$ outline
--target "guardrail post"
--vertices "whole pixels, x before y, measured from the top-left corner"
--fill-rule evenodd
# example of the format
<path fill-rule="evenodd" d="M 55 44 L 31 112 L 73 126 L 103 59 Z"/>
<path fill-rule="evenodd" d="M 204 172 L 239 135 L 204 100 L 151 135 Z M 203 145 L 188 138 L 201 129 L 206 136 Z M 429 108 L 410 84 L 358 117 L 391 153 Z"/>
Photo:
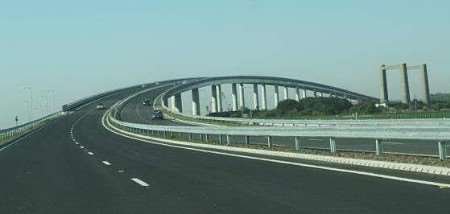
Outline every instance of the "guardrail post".
<path fill-rule="evenodd" d="M 231 143 L 230 140 L 230 136 L 228 135 L 226 135 L 226 144 L 228 147 Z"/>
<path fill-rule="evenodd" d="M 167 138 L 167 134 L 166 131 L 163 131 L 163 137 L 166 138 Z"/>
<path fill-rule="evenodd" d="M 382 140 L 378 139 L 377 138 L 375 142 L 376 146 L 375 144 L 376 148 L 376 154 L 377 156 L 382 155 L 382 154 L 384 151 Z"/>
<path fill-rule="evenodd" d="M 272 148 L 272 136 L 267 136 L 267 145 L 269 149 Z"/>
<path fill-rule="evenodd" d="M 193 134 L 191 133 L 187 134 L 190 136 L 188 137 L 190 142 L 191 141 L 193 140 Z"/>
<path fill-rule="evenodd" d="M 222 141 L 222 135 L 218 135 L 219 143 L 220 144 L 224 143 Z"/>
<path fill-rule="evenodd" d="M 245 136 L 245 144 L 248 145 L 250 144 L 250 136 Z"/>
<path fill-rule="evenodd" d="M 439 158 L 441 161 L 444 160 L 448 159 L 447 158 L 447 154 L 446 143 L 441 141 L 439 143 L 438 141 L 438 146 Z"/>
<path fill-rule="evenodd" d="M 295 142 L 295 149 L 296 151 L 300 151 L 300 137 L 297 136 L 294 138 Z"/>
<path fill-rule="evenodd" d="M 205 134 L 205 142 L 208 143 L 209 135 L 207 134 Z"/>
<path fill-rule="evenodd" d="M 335 138 L 331 137 L 330 138 L 329 140 L 330 144 L 330 152 L 332 153 L 336 153 L 336 143 Z"/>

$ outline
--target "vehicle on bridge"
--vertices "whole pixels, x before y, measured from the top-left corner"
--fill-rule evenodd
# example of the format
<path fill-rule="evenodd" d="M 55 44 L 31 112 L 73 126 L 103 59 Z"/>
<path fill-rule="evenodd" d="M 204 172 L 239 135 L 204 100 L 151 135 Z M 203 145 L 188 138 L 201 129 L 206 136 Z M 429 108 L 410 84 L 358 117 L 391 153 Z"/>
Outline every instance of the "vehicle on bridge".
<path fill-rule="evenodd" d="M 96 105 L 96 109 L 98 110 L 102 110 L 106 109 L 106 108 L 103 103 L 100 103 Z"/>
<path fill-rule="evenodd" d="M 154 112 L 153 110 L 152 116 L 152 120 L 162 120 L 163 118 L 163 113 L 159 110 L 155 110 Z"/>
<path fill-rule="evenodd" d="M 149 99 L 147 99 L 143 101 L 143 105 L 148 106 L 152 105 L 152 101 Z"/>

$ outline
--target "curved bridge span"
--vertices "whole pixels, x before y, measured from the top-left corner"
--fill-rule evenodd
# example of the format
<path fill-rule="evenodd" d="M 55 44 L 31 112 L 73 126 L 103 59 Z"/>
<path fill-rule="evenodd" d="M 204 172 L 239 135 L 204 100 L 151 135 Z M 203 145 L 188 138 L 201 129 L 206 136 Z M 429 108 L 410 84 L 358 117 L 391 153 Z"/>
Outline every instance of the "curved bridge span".
<path fill-rule="evenodd" d="M 289 88 L 295 89 L 295 99 L 298 100 L 311 96 L 316 97 L 321 96 L 340 97 L 355 101 L 377 101 L 377 98 L 340 88 L 323 84 L 301 80 L 277 77 L 263 76 L 225 76 L 223 77 L 201 78 L 190 81 L 185 81 L 181 84 L 168 90 L 161 96 L 163 107 L 169 107 L 169 100 L 171 100 L 170 111 L 182 113 L 183 109 L 181 94 L 185 92 L 191 91 L 192 95 L 192 115 L 200 115 L 200 103 L 199 88 L 206 87 L 211 87 L 211 107 L 210 111 L 213 113 L 223 111 L 222 93 L 222 85 L 227 84 L 231 84 L 232 111 L 236 111 L 245 108 L 245 89 L 244 85 L 253 85 L 252 105 L 250 108 L 256 110 L 268 110 L 268 97 L 273 97 L 275 106 L 281 101 L 289 98 Z M 269 96 L 266 89 L 270 86 L 274 88 L 274 95 Z M 281 88 L 283 97 L 280 98 L 280 90 Z"/>

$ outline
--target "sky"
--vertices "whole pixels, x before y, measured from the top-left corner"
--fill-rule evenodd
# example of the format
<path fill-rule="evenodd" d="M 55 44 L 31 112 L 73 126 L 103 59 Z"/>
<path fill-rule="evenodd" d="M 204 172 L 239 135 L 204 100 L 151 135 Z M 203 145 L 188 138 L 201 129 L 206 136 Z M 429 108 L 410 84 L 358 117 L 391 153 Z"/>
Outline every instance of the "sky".
<path fill-rule="evenodd" d="M 431 92 L 450 92 L 450 0 L 380 0 L 376 1 L 356 0 L 325 1 L 321 0 L 223 0 L 130 0 L 126 1 L 110 0 L 79 0 L 75 1 L 59 0 L 0 0 L 0 128 L 13 127 L 16 114 L 22 123 L 31 118 L 28 111 L 30 101 L 33 96 L 33 118 L 58 109 L 64 104 L 100 92 L 136 84 L 183 77 L 237 75 L 262 75 L 288 77 L 327 84 L 374 96 L 379 96 L 379 76 L 377 72 L 380 64 L 428 64 Z M 399 72 L 393 72 L 388 76 L 393 98 L 399 97 Z M 412 73 L 410 79 L 412 97 L 421 96 L 416 86 L 419 76 Z"/>

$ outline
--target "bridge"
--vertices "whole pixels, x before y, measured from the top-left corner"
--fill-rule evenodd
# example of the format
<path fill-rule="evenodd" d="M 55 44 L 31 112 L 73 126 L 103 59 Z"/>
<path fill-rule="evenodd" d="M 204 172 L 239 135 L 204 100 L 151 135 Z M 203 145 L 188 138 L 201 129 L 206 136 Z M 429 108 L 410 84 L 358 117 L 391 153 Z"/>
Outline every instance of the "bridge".
<path fill-rule="evenodd" d="M 267 99 L 273 98 L 273 104 L 290 97 L 288 92 L 294 90 L 295 100 L 311 96 L 332 96 L 345 98 L 357 102 L 378 100 L 372 97 L 336 87 L 305 81 L 282 78 L 255 76 L 232 76 L 234 77 L 190 78 L 148 83 L 107 92 L 82 99 L 64 106 L 62 111 L 17 127 L 0 131 L 0 165 L 2 172 L 0 213 L 303 213 L 382 213 L 388 210 L 394 213 L 446 213 L 450 211 L 446 204 L 449 198 L 450 174 L 447 151 L 450 138 L 450 120 L 380 120 L 364 121 L 264 120 L 212 117 L 199 114 L 201 102 L 211 102 L 211 112 L 223 112 L 222 86 L 230 84 L 232 110 L 247 108 L 264 110 L 269 108 Z M 191 93 L 192 112 L 184 112 L 182 93 Z M 245 83 L 252 86 L 252 106 L 245 106 Z M 156 109 L 162 110 L 168 120 L 151 120 L 151 114 Z M 211 96 L 204 101 L 199 91 L 203 86 L 211 90 Z M 424 163 L 406 163 L 389 160 L 398 157 L 402 160 L 421 159 Z M 108 108 L 100 111 L 94 107 L 101 102 Z M 154 103 L 150 107 L 141 104 L 148 99 Z M 269 96 L 267 87 L 273 87 L 273 94 Z M 222 121 L 222 125 L 210 121 Z M 280 99 L 280 87 L 283 93 Z"/>

